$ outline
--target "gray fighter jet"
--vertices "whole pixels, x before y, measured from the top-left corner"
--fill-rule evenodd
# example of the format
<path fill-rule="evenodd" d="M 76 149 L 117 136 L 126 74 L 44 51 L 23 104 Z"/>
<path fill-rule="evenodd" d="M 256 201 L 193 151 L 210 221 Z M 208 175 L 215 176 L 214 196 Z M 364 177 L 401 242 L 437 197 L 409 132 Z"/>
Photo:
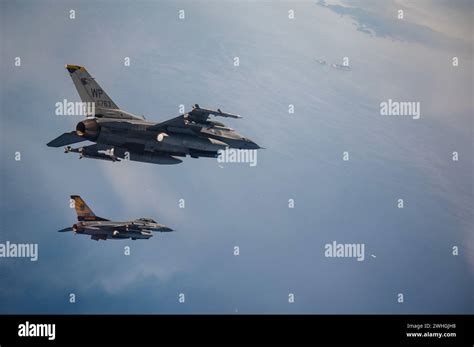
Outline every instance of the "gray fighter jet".
<path fill-rule="evenodd" d="M 74 201 L 74 205 L 78 218 L 78 222 L 71 227 L 60 230 L 58 232 L 64 232 L 73 231 L 78 234 L 90 235 L 92 240 L 123 239 L 148 239 L 152 237 L 154 232 L 170 232 L 174 230 L 166 226 L 156 223 L 153 219 L 147 218 L 143 218 L 122 222 L 112 221 L 96 216 L 80 196 L 72 195 L 71 197 Z"/>
<path fill-rule="evenodd" d="M 81 158 L 85 157 L 112 161 L 129 160 L 159 164 L 177 164 L 183 161 L 175 157 L 185 157 L 189 155 L 193 158 L 206 157 L 217 157 L 220 151 L 229 148 L 255 150 L 261 148 L 256 143 L 238 133 L 222 123 L 210 119 L 210 116 L 236 118 L 241 118 L 240 116 L 222 112 L 220 108 L 216 111 L 200 108 L 198 104 L 194 104 L 192 111 L 162 122 L 149 122 L 143 118 L 121 110 L 107 94 L 82 66 L 72 65 L 65 65 L 81 98 L 84 103 L 94 103 L 95 111 L 93 115 L 78 123 L 75 131 L 64 133 L 46 145 L 53 147 L 60 147 L 65 146 L 65 153 L 73 152 L 79 153 Z M 78 148 L 73 148 L 69 145 L 88 140 L 96 143 Z"/>

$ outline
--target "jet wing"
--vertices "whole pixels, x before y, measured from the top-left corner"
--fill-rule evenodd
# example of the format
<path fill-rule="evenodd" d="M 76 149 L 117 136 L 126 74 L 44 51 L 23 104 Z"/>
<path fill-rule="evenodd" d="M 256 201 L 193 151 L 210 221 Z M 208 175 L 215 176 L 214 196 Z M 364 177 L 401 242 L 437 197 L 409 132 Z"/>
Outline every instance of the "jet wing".
<path fill-rule="evenodd" d="M 229 118 L 235 118 L 237 119 L 242 118 L 241 116 L 222 112 L 219 108 L 217 111 L 213 110 L 206 109 L 200 108 L 198 104 L 195 104 L 190 112 L 160 123 L 150 129 L 155 130 L 154 128 L 160 129 L 170 127 L 179 127 L 183 128 L 190 127 L 208 127 L 214 124 L 209 122 L 209 117 L 210 115 Z"/>
<path fill-rule="evenodd" d="M 52 147 L 59 147 L 84 141 L 88 140 L 84 138 L 77 135 L 75 131 L 71 131 L 73 132 L 65 133 L 63 134 L 48 143 L 47 146 Z"/>

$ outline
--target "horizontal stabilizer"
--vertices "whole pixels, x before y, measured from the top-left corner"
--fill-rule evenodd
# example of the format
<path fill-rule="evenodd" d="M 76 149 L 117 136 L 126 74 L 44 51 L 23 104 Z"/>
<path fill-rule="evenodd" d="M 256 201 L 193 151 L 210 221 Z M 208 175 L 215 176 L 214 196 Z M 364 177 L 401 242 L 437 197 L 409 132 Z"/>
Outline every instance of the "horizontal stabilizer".
<path fill-rule="evenodd" d="M 65 228 L 63 229 L 57 231 L 59 232 L 66 232 L 73 231 L 73 228 L 71 227 L 67 227 L 69 228 Z"/>
<path fill-rule="evenodd" d="M 47 146 L 52 147 L 59 147 L 84 141 L 86 141 L 86 139 L 77 135 L 75 131 L 71 131 L 73 132 L 65 133 L 63 134 L 48 143 Z"/>

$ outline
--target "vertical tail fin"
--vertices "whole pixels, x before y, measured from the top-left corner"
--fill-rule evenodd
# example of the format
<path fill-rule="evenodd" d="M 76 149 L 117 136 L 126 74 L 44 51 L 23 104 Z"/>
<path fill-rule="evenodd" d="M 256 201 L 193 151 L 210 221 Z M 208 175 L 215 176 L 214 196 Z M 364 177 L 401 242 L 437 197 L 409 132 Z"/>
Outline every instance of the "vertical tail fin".
<path fill-rule="evenodd" d="M 74 200 L 74 207 L 76 211 L 77 215 L 78 221 L 106 221 L 108 220 L 97 216 L 96 216 L 81 197 L 77 195 L 71 195 L 71 199 Z"/>
<path fill-rule="evenodd" d="M 87 71 L 84 67 L 76 65 L 66 65 L 66 68 L 70 74 L 70 75 L 82 101 L 85 102 L 94 102 L 96 108 L 100 108 L 119 109 L 119 108 L 106 93 L 95 80 Z"/>

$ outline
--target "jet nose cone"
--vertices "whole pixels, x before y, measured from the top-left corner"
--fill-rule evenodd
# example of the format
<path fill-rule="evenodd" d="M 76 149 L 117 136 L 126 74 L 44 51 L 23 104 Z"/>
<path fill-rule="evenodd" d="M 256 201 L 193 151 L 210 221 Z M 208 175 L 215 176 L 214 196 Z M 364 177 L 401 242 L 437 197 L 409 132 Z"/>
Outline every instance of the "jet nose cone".
<path fill-rule="evenodd" d="M 161 232 L 170 232 L 174 231 L 174 230 L 164 225 L 158 224 L 156 228 Z"/>
<path fill-rule="evenodd" d="M 245 143 L 244 148 L 246 149 L 253 150 L 262 148 L 258 145 L 258 144 L 253 141 L 249 139 L 245 139 Z"/>
<path fill-rule="evenodd" d="M 252 149 L 260 149 L 261 147 L 256 143 L 252 141 L 250 141 L 248 146 L 250 146 L 247 148 Z"/>

